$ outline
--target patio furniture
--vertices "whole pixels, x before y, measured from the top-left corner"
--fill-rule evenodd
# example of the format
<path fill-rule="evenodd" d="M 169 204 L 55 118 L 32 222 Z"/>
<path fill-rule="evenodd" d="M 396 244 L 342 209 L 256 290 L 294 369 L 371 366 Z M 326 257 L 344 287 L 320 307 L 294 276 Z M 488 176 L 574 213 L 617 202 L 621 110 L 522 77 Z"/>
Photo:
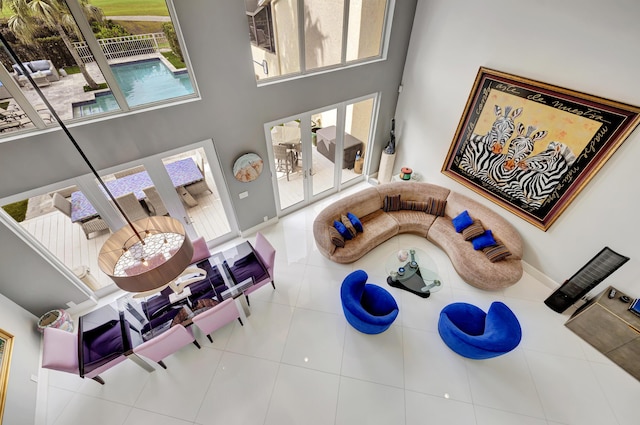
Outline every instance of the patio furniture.
<path fill-rule="evenodd" d="M 23 64 L 27 70 L 33 77 L 33 73 L 40 73 L 49 82 L 59 81 L 60 77 L 58 72 L 51 61 L 46 59 L 44 60 L 36 60 L 28 62 L 23 62 Z M 27 81 L 28 81 L 20 66 L 16 64 L 12 65 L 14 71 L 13 76 L 16 81 L 20 86 L 24 86 Z M 37 80 L 36 83 L 40 86 Z"/>
<path fill-rule="evenodd" d="M 98 217 L 85 221 L 79 222 L 87 240 L 91 234 L 110 230 L 106 221 L 99 217 Z M 53 195 L 53 206 L 71 219 L 71 202 L 64 197 L 59 192 L 55 192 Z"/>
<path fill-rule="evenodd" d="M 370 334 L 378 334 L 383 332 L 388 329 L 396 318 L 399 312 L 398 306 L 392 295 L 385 289 L 379 286 L 371 284 L 367 284 L 368 276 L 366 272 L 362 270 L 356 270 L 348 275 L 344 280 L 341 287 L 341 300 L 344 313 L 347 320 L 354 328 L 363 333 Z"/>
<path fill-rule="evenodd" d="M 209 191 L 207 192 L 213 193 L 213 192 L 208 185 L 205 179 L 204 178 L 201 180 L 184 186 L 184 187 L 188 192 L 190 194 L 195 197 L 196 196 L 200 194 Z"/>
<path fill-rule="evenodd" d="M 167 368 L 163 361 L 163 359 L 191 343 L 193 343 L 199 350 L 201 347 L 194 336 L 191 328 L 185 328 L 181 323 L 173 326 L 168 330 L 133 348 L 133 352 L 148 358 L 156 362 L 165 369 Z"/>
<path fill-rule="evenodd" d="M 317 139 L 317 151 L 333 162 L 335 162 L 336 138 L 336 126 L 329 126 L 316 131 Z M 358 151 L 363 152 L 363 142 L 346 132 L 344 134 L 342 169 L 353 169 L 355 164 L 356 155 Z"/>
<path fill-rule="evenodd" d="M 486 359 L 496 357 L 505 354 L 518 346 L 521 340 L 522 334 L 521 328 L 518 320 L 512 311 L 503 303 L 497 301 L 492 303 L 487 314 L 475 305 L 460 302 L 447 305 L 441 312 L 438 324 L 438 330 L 441 337 L 447 346 L 459 355 L 472 359 Z"/>
<path fill-rule="evenodd" d="M 183 200 L 187 197 L 191 199 L 196 206 L 197 202 L 183 187 L 184 185 L 192 183 L 200 180 L 204 177 L 191 157 L 164 165 L 178 193 L 182 196 Z M 106 182 L 107 186 L 113 195 L 117 197 L 128 193 L 133 192 L 138 199 L 144 199 L 145 195 L 143 189 L 155 185 L 146 171 L 141 172 Z M 98 215 L 97 211 L 81 191 L 78 191 L 71 194 L 72 210 L 72 222 L 81 221 Z"/>
<path fill-rule="evenodd" d="M 229 298 L 205 311 L 195 315 L 192 319 L 193 323 L 204 333 L 205 333 L 209 341 L 213 343 L 211 333 L 234 321 L 236 318 L 243 327 L 243 325 L 238 308 L 233 298 Z"/>
<path fill-rule="evenodd" d="M 130 221 L 134 222 L 141 219 L 148 218 L 149 216 L 134 193 L 131 192 L 121 196 L 116 197 L 116 201 L 125 213 L 127 217 Z"/>
<path fill-rule="evenodd" d="M 145 194 L 145 201 L 147 205 L 150 209 L 153 215 L 159 216 L 170 215 L 164 204 L 156 188 L 153 187 L 142 189 Z"/>
<path fill-rule="evenodd" d="M 244 293 L 248 304 L 249 304 L 249 295 L 261 287 L 270 282 L 274 290 L 275 289 L 274 276 L 274 267 L 276 250 L 264 236 L 259 232 L 257 232 L 254 250 L 267 270 L 268 276 L 257 282 L 252 286 L 247 289 Z"/>
<path fill-rule="evenodd" d="M 287 182 L 289 180 L 289 173 L 293 171 L 293 165 L 291 159 L 291 155 L 286 146 L 282 145 L 273 145 L 273 149 L 276 162 L 276 170 L 286 173 Z"/>

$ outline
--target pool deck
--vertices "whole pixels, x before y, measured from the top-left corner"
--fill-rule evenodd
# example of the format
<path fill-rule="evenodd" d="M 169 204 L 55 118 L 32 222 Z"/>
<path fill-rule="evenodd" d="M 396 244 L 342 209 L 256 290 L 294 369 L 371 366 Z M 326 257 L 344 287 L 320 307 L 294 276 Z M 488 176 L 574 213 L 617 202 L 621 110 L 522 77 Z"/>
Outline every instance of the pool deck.
<path fill-rule="evenodd" d="M 59 116 L 65 121 L 73 119 L 73 115 L 72 104 L 77 102 L 90 101 L 95 99 L 95 94 L 105 90 L 85 93 L 83 88 L 86 82 L 81 73 L 61 76 L 59 81 L 51 82 L 50 85 L 40 88 L 43 93 L 54 108 Z M 147 54 L 112 60 L 108 61 L 110 65 L 120 63 L 133 62 L 148 59 L 161 59 L 172 71 L 176 69 L 159 53 L 155 54 Z M 46 108 L 40 97 L 30 84 L 26 84 L 22 89 L 24 94 L 27 98 L 38 110 Z M 94 62 L 85 65 L 89 73 L 97 83 L 104 83 L 105 80 L 96 63 Z M 16 103 L 12 98 L 11 102 Z"/>

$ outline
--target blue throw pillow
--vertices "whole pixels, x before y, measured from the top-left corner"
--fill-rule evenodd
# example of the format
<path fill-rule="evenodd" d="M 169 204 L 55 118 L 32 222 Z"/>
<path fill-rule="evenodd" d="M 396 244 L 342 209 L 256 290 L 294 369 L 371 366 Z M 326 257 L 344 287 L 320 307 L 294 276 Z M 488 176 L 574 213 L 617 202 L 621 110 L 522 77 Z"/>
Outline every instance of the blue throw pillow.
<path fill-rule="evenodd" d="M 349 240 L 353 237 L 344 224 L 336 220 L 335 219 L 333 224 L 336 229 L 345 240 Z"/>
<path fill-rule="evenodd" d="M 353 214 L 349 212 L 347 214 L 348 219 L 349 219 L 356 230 L 358 232 L 363 232 L 363 227 L 361 221 Z"/>
<path fill-rule="evenodd" d="M 453 219 L 452 218 L 452 223 L 457 233 L 459 233 L 466 228 L 472 224 L 473 224 L 473 221 L 469 214 L 467 210 L 465 210 Z"/>
<path fill-rule="evenodd" d="M 471 240 L 474 250 L 478 250 L 495 245 L 497 243 L 494 238 L 492 234 L 491 230 L 486 230 L 483 234 Z"/>

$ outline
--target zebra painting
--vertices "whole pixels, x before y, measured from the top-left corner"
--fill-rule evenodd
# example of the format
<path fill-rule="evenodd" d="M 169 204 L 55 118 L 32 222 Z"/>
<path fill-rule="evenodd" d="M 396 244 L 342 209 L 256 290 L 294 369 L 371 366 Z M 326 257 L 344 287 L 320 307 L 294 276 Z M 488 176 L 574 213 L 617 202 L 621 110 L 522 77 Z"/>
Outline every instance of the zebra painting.
<path fill-rule="evenodd" d="M 493 154 L 501 153 L 503 148 L 513 133 L 515 128 L 514 120 L 522 113 L 522 108 L 518 108 L 513 111 L 511 106 L 506 106 L 503 115 L 501 107 L 495 104 L 494 111 L 496 118 L 491 129 L 486 135 L 482 136 L 474 133 L 470 136 L 460 161 L 459 168 L 471 175 L 482 178 L 486 175 L 487 167 L 487 162 Z"/>
<path fill-rule="evenodd" d="M 517 127 L 518 134 L 510 143 L 508 149 L 507 154 L 497 154 L 492 156 L 488 161 L 488 167 L 487 172 L 483 180 L 493 186 L 501 190 L 505 188 L 518 172 L 517 166 L 522 167 L 522 161 L 530 155 L 534 148 L 536 142 L 546 137 L 548 131 L 540 131 L 534 132 L 537 128 L 533 126 L 529 126 L 525 134 L 525 126 L 520 122 Z"/>
<path fill-rule="evenodd" d="M 532 209 L 536 209 L 540 208 L 548 197 L 554 190 L 563 177 L 576 160 L 576 156 L 566 144 L 552 140 L 548 145 L 546 150 L 526 159 L 522 163 L 522 170 L 510 184 L 505 192 L 522 202 Z"/>

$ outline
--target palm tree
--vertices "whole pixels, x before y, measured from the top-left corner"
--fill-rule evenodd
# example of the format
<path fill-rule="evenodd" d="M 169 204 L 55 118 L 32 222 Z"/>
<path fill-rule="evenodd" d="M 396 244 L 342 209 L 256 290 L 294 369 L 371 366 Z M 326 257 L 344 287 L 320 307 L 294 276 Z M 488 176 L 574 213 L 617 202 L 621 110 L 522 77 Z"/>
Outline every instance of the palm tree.
<path fill-rule="evenodd" d="M 12 13 L 8 20 L 8 27 L 23 43 L 32 44 L 36 30 L 43 25 L 57 32 L 73 58 L 89 87 L 94 90 L 100 88 L 90 75 L 76 50 L 73 46 L 68 34 L 73 33 L 82 38 L 74 19 L 66 4 L 63 0 L 0 0 L 0 9 L 6 5 Z M 101 21 L 103 16 L 101 9 L 91 5 L 85 0 L 79 0 L 87 18 L 92 18 Z"/>

